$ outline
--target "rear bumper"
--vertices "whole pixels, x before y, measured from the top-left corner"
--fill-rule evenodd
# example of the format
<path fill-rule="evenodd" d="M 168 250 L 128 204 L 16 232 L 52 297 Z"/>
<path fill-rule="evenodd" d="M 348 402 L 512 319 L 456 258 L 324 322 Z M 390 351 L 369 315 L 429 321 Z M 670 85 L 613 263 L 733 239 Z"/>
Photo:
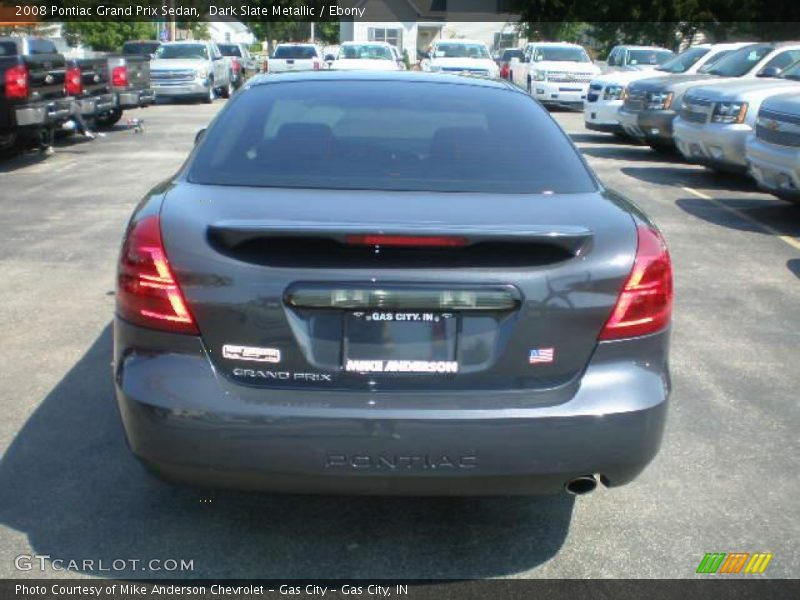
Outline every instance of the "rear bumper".
<path fill-rule="evenodd" d="M 150 89 L 145 89 L 141 90 L 134 90 L 118 92 L 118 100 L 119 108 L 123 109 L 132 109 L 147 106 L 154 103 L 156 94 L 154 90 Z"/>
<path fill-rule="evenodd" d="M 601 344 L 576 390 L 566 402 L 543 405 L 529 391 L 530 408 L 506 408 L 502 398 L 513 394 L 516 403 L 525 392 L 458 392 L 459 400 L 470 395 L 487 408 L 465 409 L 435 408 L 452 406 L 456 393 L 430 394 L 430 409 L 400 409 L 403 393 L 335 392 L 256 388 L 234 385 L 212 369 L 199 339 L 145 331 L 117 319 L 115 326 L 115 379 L 117 400 L 129 445 L 134 454 L 158 474 L 170 480 L 194 485 L 293 492 L 422 495 L 498 495 L 560 492 L 567 481 L 583 474 L 601 473 L 611 486 L 626 484 L 638 475 L 657 453 L 661 440 L 670 385 L 666 362 L 667 332 L 625 344 L 624 357 L 621 343 Z M 639 344 L 641 356 L 631 361 L 630 343 Z M 364 395 L 364 407 L 352 407 L 353 395 Z"/>
<path fill-rule="evenodd" d="M 110 93 L 84 98 L 78 98 L 75 100 L 76 110 L 84 117 L 90 118 L 103 114 L 112 110 L 117 107 L 117 99 L 115 94 Z"/>
<path fill-rule="evenodd" d="M 659 110 L 647 110 L 639 112 L 630 112 L 621 107 L 618 112 L 618 118 L 624 130 L 629 136 L 652 143 L 673 144 L 673 122 L 677 114 L 673 111 Z"/>
<path fill-rule="evenodd" d="M 749 171 L 761 188 L 784 199 L 800 203 L 800 148 L 794 148 L 765 143 L 756 137 L 750 137 L 746 145 L 746 157 L 749 167 Z"/>
<path fill-rule="evenodd" d="M 59 124 L 65 122 L 72 116 L 74 108 L 74 102 L 72 98 L 65 98 L 48 102 L 36 103 L 14 108 L 14 117 L 17 127 L 44 127 Z"/>
<path fill-rule="evenodd" d="M 747 124 L 721 125 L 712 123 L 704 124 L 696 124 L 677 118 L 673 125 L 675 143 L 681 153 L 688 161 L 717 168 L 744 172 L 747 167 L 745 152 L 747 138 L 752 132 L 752 128 Z"/>

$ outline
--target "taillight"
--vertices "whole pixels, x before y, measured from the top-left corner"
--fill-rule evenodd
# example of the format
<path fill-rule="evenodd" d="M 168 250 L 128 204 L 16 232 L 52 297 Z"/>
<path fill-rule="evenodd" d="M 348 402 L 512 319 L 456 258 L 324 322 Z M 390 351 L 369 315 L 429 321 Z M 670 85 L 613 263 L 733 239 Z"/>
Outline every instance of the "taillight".
<path fill-rule="evenodd" d="M 117 301 L 117 312 L 123 318 L 137 325 L 172 332 L 199 335 L 198 330 L 169 264 L 163 244 L 160 229 L 160 222 L 158 216 L 148 216 L 136 223 L 129 232 L 122 248 L 118 270 Z"/>
<path fill-rule="evenodd" d="M 233 58 L 232 61 L 232 69 L 234 73 L 240 73 L 241 71 L 241 65 L 238 60 L 237 58 Z"/>
<path fill-rule="evenodd" d="M 321 65 L 318 59 L 314 58 L 316 59 L 313 59 L 313 70 L 318 71 L 319 69 L 320 71 Z"/>
<path fill-rule="evenodd" d="M 82 83 L 82 77 L 80 69 L 78 66 L 68 68 L 65 73 L 64 90 L 67 96 L 76 96 L 82 94 L 83 90 Z"/>
<path fill-rule="evenodd" d="M 268 73 L 268 63 L 269 65 L 268 59 L 264 59 L 262 67 L 262 72 L 264 73 Z"/>
<path fill-rule="evenodd" d="M 30 91 L 29 78 L 29 72 L 26 65 L 17 65 L 6 70 L 5 75 L 5 95 L 7 99 L 27 99 Z"/>
<path fill-rule="evenodd" d="M 670 324 L 673 301 L 673 289 L 671 260 L 664 240 L 654 228 L 641 224 L 637 229 L 638 244 L 633 267 L 613 310 L 599 337 L 600 341 L 634 337 L 658 332 Z"/>
<path fill-rule="evenodd" d="M 500 76 L 501 78 L 506 79 L 509 77 L 510 69 L 508 64 L 504 63 L 501 68 L 500 72 Z"/>
<path fill-rule="evenodd" d="M 350 245 L 360 245 L 394 247 L 461 247 L 466 246 L 468 242 L 465 238 L 457 236 L 427 236 L 405 235 L 361 234 L 352 234 L 345 237 L 345 242 Z"/>
<path fill-rule="evenodd" d="M 125 66 L 118 66 L 112 69 L 112 85 L 115 87 L 127 87 L 129 83 L 127 67 Z"/>

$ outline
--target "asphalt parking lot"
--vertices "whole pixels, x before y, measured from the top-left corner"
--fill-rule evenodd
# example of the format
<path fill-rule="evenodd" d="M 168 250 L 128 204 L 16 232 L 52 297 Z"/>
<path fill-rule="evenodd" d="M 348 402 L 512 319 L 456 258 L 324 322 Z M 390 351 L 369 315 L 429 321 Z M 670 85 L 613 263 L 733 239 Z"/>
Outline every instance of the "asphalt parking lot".
<path fill-rule="evenodd" d="M 584 129 L 581 113 L 554 113 L 605 183 L 635 200 L 659 224 L 671 248 L 677 280 L 672 356 L 674 391 L 662 452 L 648 470 L 631 485 L 574 499 L 569 496 L 503 499 L 404 499 L 276 496 L 173 488 L 148 476 L 126 449 L 114 399 L 110 367 L 115 261 L 123 228 L 134 205 L 150 187 L 170 175 L 186 157 L 196 133 L 224 103 L 210 105 L 160 105 L 125 115 L 145 118 L 143 135 L 119 125 L 98 141 L 62 140 L 54 156 L 26 155 L 0 163 L 0 403 L 0 577 L 42 577 L 37 568 L 23 573 L 14 568 L 17 555 L 36 554 L 67 560 L 164 559 L 193 560 L 192 572 L 101 571 L 96 567 L 85 572 L 47 571 L 47 576 L 258 578 L 692 577 L 705 552 L 773 552 L 766 577 L 796 577 L 800 566 L 798 504 L 800 492 L 798 391 L 800 372 L 794 368 L 800 346 L 800 209 L 758 191 L 745 179 L 723 176 Z"/>

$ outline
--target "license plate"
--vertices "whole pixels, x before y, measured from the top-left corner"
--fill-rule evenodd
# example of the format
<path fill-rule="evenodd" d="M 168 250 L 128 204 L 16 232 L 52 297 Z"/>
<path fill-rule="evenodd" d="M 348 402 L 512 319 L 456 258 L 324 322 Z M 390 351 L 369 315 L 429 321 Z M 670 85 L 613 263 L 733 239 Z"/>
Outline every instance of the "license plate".
<path fill-rule="evenodd" d="M 438 374 L 443 375 L 457 373 L 456 349 L 458 326 L 458 317 L 452 313 L 444 313 L 420 311 L 364 311 L 345 314 L 343 349 L 343 367 L 346 372 L 366 374 Z"/>

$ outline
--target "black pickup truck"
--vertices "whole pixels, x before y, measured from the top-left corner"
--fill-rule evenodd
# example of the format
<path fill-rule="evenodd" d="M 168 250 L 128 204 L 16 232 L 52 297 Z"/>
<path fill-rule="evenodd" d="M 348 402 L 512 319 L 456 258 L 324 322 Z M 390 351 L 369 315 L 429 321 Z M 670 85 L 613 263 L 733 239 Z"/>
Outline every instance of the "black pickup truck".
<path fill-rule="evenodd" d="M 150 60 L 148 56 L 140 55 L 111 55 L 107 57 L 108 65 L 111 76 L 112 89 L 117 98 L 117 107 L 96 120 L 98 127 L 110 127 L 120 120 L 124 110 L 150 106 L 155 100 L 155 92 L 150 86 Z"/>
<path fill-rule="evenodd" d="M 112 89 L 110 70 L 108 61 L 105 56 L 91 58 L 67 59 L 64 85 L 66 94 L 74 99 L 79 113 L 83 118 L 91 123 L 97 123 L 117 109 L 117 98 Z"/>
<path fill-rule="evenodd" d="M 65 57 L 55 51 L 55 46 L 48 40 L 35 37 L 0 37 L 0 153 L 5 154 L 24 144 L 38 141 L 44 132 L 59 127 L 72 116 L 74 100 L 64 94 L 65 83 L 66 63 Z"/>

